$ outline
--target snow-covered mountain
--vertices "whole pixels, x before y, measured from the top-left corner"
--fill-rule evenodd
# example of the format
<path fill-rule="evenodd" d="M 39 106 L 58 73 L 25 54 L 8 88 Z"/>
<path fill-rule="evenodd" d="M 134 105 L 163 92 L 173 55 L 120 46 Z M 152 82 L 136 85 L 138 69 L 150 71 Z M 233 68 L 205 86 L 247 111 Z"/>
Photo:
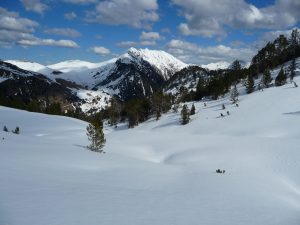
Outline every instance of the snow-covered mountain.
<path fill-rule="evenodd" d="M 299 131 L 300 117 L 300 89 L 289 83 L 281 87 L 272 87 L 249 94 L 244 94 L 244 86 L 239 86 L 239 107 L 231 103 L 228 95 L 215 101 L 195 102 L 196 114 L 191 116 L 191 122 L 184 126 L 180 124 L 180 111 L 164 114 L 158 122 L 154 117 L 133 129 L 127 129 L 127 124 L 119 124 L 117 128 L 104 126 L 107 141 L 104 150 L 107 154 L 101 154 L 89 151 L 85 148 L 89 143 L 85 133 L 87 123 L 71 118 L 45 115 L 0 107 L 0 128 L 6 127 L 11 130 L 19 126 L 22 133 L 18 135 L 0 130 L 0 224 L 21 225 L 61 224 L 66 225 L 110 225 L 114 224 L 131 225 L 180 225 L 184 224 L 195 225 L 201 224 L 216 225 L 251 225 L 255 224 L 272 225 L 299 225 L 300 217 L 300 170 L 299 157 L 300 135 Z M 300 83 L 299 59 L 297 62 L 297 75 L 294 82 Z M 224 174 L 216 174 L 216 169 L 226 170 Z M 276 68 L 272 73 L 273 78 L 278 72 Z M 190 109 L 192 102 L 186 103 Z M 221 118 L 220 113 L 227 115 Z M 227 109 L 222 109 L 223 103 Z"/>
<path fill-rule="evenodd" d="M 94 69 L 99 67 L 103 64 L 101 63 L 92 63 L 87 61 L 77 60 L 67 60 L 69 61 L 65 61 L 50 65 L 46 66 L 54 70 L 58 70 L 63 72 L 66 73 L 74 71 L 84 71 L 90 69 Z"/>
<path fill-rule="evenodd" d="M 148 63 L 156 69 L 159 74 L 161 74 L 164 79 L 164 80 L 168 80 L 173 75 L 180 70 L 187 66 L 188 65 L 184 63 L 170 54 L 164 51 L 151 50 L 147 49 L 142 49 L 138 50 L 134 48 L 130 48 L 127 53 L 121 57 L 124 61 L 125 62 L 126 60 L 133 61 L 140 63 L 144 61 L 148 62 Z"/>
<path fill-rule="evenodd" d="M 103 91 L 111 95 L 117 95 L 124 100 L 132 98 L 146 96 L 161 88 L 162 84 L 173 76 L 177 72 L 187 66 L 187 65 L 171 55 L 163 51 L 159 51 L 146 49 L 140 49 L 130 48 L 125 54 L 107 61 L 98 63 L 94 63 L 78 60 L 70 60 L 51 65 L 45 66 L 37 63 L 16 61 L 10 60 L 9 62 L 21 68 L 43 74 L 47 76 L 52 80 L 59 79 L 65 80 L 76 84 L 89 90 L 94 90 Z"/>
<path fill-rule="evenodd" d="M 221 61 L 219 62 L 206 64 L 202 64 L 201 67 L 204 68 L 211 70 L 225 69 L 229 69 L 228 68 L 231 64 L 225 61 Z"/>
<path fill-rule="evenodd" d="M 12 64 L 24 70 L 31 71 L 31 72 L 35 72 L 48 76 L 49 78 L 53 76 L 61 73 L 61 71 L 53 69 L 50 68 L 41 64 L 34 62 L 18 60 L 6 60 L 5 62 Z"/>

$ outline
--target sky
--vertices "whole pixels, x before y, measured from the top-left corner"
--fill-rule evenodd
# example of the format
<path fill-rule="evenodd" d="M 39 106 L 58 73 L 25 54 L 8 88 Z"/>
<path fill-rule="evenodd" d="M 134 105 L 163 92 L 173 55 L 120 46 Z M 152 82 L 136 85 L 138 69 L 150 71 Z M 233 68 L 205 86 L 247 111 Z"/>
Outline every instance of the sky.
<path fill-rule="evenodd" d="M 268 42 L 273 40 L 281 33 L 286 34 L 300 25 L 300 0 L 294 0 L 166 0 L 0 0 L 0 59 L 5 60 L 13 59 L 32 61 L 47 65 L 62 61 L 78 59 L 93 62 L 101 62 L 122 54 L 130 47 L 163 50 L 172 54 L 187 63 L 200 64 L 205 64 L 223 61 L 231 62 L 237 59 L 249 62 L 258 49 Z"/>

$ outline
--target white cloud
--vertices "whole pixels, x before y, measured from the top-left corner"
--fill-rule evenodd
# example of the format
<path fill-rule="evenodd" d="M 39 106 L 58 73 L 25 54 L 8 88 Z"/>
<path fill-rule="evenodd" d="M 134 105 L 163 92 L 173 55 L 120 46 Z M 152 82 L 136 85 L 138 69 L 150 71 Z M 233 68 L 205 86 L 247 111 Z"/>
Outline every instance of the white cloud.
<path fill-rule="evenodd" d="M 55 46 L 62 47 L 75 48 L 80 47 L 74 41 L 68 40 L 64 40 L 42 39 L 34 36 L 35 28 L 39 25 L 38 23 L 29 19 L 20 17 L 18 13 L 9 11 L 1 7 L 0 8 L 0 45 L 7 47 L 14 45 L 29 46 L 36 46 L 40 45 Z"/>
<path fill-rule="evenodd" d="M 45 10 L 47 10 L 49 7 L 44 3 L 43 3 L 39 0 L 20 0 L 27 11 L 31 11 L 41 14 L 43 14 Z"/>
<path fill-rule="evenodd" d="M 103 24 L 116 25 L 126 25 L 131 26 L 137 28 L 150 28 L 153 22 L 159 21 L 159 16 L 157 12 L 158 8 L 157 0 L 105 0 L 99 2 L 96 6 L 95 11 L 91 12 L 87 12 L 86 20 L 89 22 L 95 22 Z"/>
<path fill-rule="evenodd" d="M 162 38 L 158 32 L 145 32 L 143 31 L 140 36 L 140 39 L 143 40 L 157 40 L 162 39 Z"/>
<path fill-rule="evenodd" d="M 166 46 L 166 50 L 180 59 L 188 63 L 203 64 L 213 63 L 214 62 L 225 61 L 230 63 L 236 59 L 242 60 L 246 62 L 249 62 L 254 54 L 255 54 L 255 50 L 248 48 L 233 48 L 228 46 L 222 45 L 203 47 L 193 43 L 185 41 L 173 39 Z"/>
<path fill-rule="evenodd" d="M 144 41 L 142 41 L 138 43 L 139 45 L 144 46 L 153 46 L 157 44 L 156 41 L 146 40 Z"/>
<path fill-rule="evenodd" d="M 46 29 L 44 32 L 48 34 L 60 35 L 61 36 L 73 37 L 73 38 L 81 36 L 81 33 L 76 30 L 69 28 L 53 28 L 49 29 Z"/>
<path fill-rule="evenodd" d="M 154 46 L 158 43 L 155 42 L 164 38 L 157 32 L 148 32 L 142 31 L 142 32 L 139 38 L 141 40 L 139 41 L 126 41 L 118 42 L 116 45 L 119 47 L 128 48 L 126 47 L 143 46 Z"/>
<path fill-rule="evenodd" d="M 100 46 L 95 46 L 91 48 L 92 52 L 94 52 L 96 54 L 103 55 L 107 55 L 111 53 L 110 50 L 104 47 Z"/>
<path fill-rule="evenodd" d="M 241 29 L 283 29 L 295 25 L 300 19 L 300 5 L 299 0 L 276 0 L 274 4 L 264 8 L 260 8 L 248 3 L 244 0 L 213 0 L 215 1 L 207 0 L 172 0 L 172 3 L 180 7 L 181 13 L 186 20 L 186 22 L 180 24 L 178 28 L 183 35 L 195 35 L 207 37 L 219 36 L 223 37 L 227 35 L 226 26 Z"/>
<path fill-rule="evenodd" d="M 95 3 L 98 1 L 96 0 L 62 0 L 67 3 L 78 4 L 84 5 L 88 4 Z"/>
<path fill-rule="evenodd" d="M 5 9 L 1 7 L 0 8 L 0 28 L 1 30 L 16 31 L 27 33 L 30 33 L 34 31 L 34 30 L 39 24 L 36 22 L 26 18 L 23 18 L 19 17 L 18 13 L 12 12 L 10 12 Z"/>
<path fill-rule="evenodd" d="M 77 18 L 77 14 L 74 12 L 68 12 L 70 13 L 65 13 L 64 15 L 65 19 L 69 20 L 73 20 L 73 19 Z"/>
<path fill-rule="evenodd" d="M 121 41 L 123 42 L 118 42 L 116 45 L 119 47 L 126 48 L 136 46 L 138 45 L 138 42 L 130 41 Z"/>
<path fill-rule="evenodd" d="M 71 40 L 62 40 L 44 39 L 34 38 L 32 39 L 25 40 L 27 39 L 25 39 L 18 41 L 19 44 L 23 46 L 53 46 L 71 48 L 77 48 L 79 47 L 77 43 Z"/>

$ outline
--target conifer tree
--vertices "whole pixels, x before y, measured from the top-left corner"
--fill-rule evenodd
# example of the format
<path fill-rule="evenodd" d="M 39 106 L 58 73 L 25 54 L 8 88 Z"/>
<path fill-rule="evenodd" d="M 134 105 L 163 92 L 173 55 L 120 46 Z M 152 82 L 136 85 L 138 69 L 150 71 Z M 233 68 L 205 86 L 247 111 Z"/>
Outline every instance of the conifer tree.
<path fill-rule="evenodd" d="M 20 134 L 20 128 L 17 126 L 14 131 L 11 131 L 16 134 Z"/>
<path fill-rule="evenodd" d="M 249 76 L 248 74 L 247 79 L 245 83 L 246 90 L 247 94 L 249 94 L 253 92 L 255 88 L 254 84 L 254 80 L 252 76 L 250 74 Z"/>
<path fill-rule="evenodd" d="M 189 111 L 187 106 L 188 105 L 184 104 L 181 112 L 181 124 L 184 125 L 188 123 L 189 123 L 190 117 Z"/>
<path fill-rule="evenodd" d="M 156 111 L 156 120 L 159 120 L 161 116 L 161 111 L 159 107 L 158 107 Z"/>
<path fill-rule="evenodd" d="M 263 74 L 261 82 L 262 83 L 264 88 L 268 88 L 270 85 L 273 79 L 271 76 L 270 70 L 268 69 L 266 69 Z"/>
<path fill-rule="evenodd" d="M 4 132 L 8 132 L 8 129 L 5 125 L 3 129 Z"/>
<path fill-rule="evenodd" d="M 102 148 L 104 147 L 106 140 L 104 136 L 103 129 L 102 131 L 102 126 L 98 125 L 95 125 L 89 124 L 86 129 L 87 131 L 86 133 L 90 142 L 90 145 L 86 147 L 92 151 L 99 152 L 103 152 L 103 150 Z"/>
<path fill-rule="evenodd" d="M 283 67 L 281 67 L 281 69 L 275 80 L 275 86 L 281 86 L 285 84 L 287 79 L 287 77 L 285 71 L 284 72 Z"/>
<path fill-rule="evenodd" d="M 296 74 L 295 73 L 296 68 L 295 57 L 291 62 L 290 66 L 289 67 L 289 73 L 290 81 L 294 81 L 293 80 Z"/>
<path fill-rule="evenodd" d="M 194 115 L 195 114 L 195 110 L 196 110 L 194 105 L 193 103 L 190 111 L 190 115 Z"/>
<path fill-rule="evenodd" d="M 234 105 L 238 100 L 239 93 L 236 86 L 235 84 L 232 90 L 231 89 L 230 98 L 231 101 Z"/>

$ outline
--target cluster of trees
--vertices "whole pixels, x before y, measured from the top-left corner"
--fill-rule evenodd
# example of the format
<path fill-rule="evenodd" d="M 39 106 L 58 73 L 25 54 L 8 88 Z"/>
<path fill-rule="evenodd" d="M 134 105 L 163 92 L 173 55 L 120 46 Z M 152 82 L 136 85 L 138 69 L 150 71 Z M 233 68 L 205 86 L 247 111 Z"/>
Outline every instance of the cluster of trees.
<path fill-rule="evenodd" d="M 20 134 L 20 128 L 17 126 L 13 131 L 12 129 L 12 133 L 16 134 Z M 3 128 L 4 133 L 5 132 L 9 132 L 8 128 L 5 126 Z"/>
<path fill-rule="evenodd" d="M 190 110 L 186 104 L 184 104 L 181 111 L 181 124 L 184 125 L 188 124 L 190 121 L 190 115 L 194 115 L 196 110 L 195 106 L 194 105 L 193 103 Z"/>
<path fill-rule="evenodd" d="M 128 121 L 128 127 L 132 128 L 136 126 L 140 123 L 145 121 L 151 117 L 151 116 L 155 116 L 156 120 L 159 120 L 162 114 L 170 110 L 174 102 L 174 97 L 169 94 L 165 94 L 162 92 L 157 92 L 152 95 L 148 97 L 134 99 L 128 100 L 130 101 L 123 102 L 114 97 L 111 99 L 110 106 L 98 113 L 96 115 L 102 119 L 107 119 L 109 124 L 112 126 L 116 126 L 118 122 L 123 122 Z"/>
<path fill-rule="evenodd" d="M 291 60 L 294 60 L 295 58 L 300 56 L 300 34 L 298 29 L 294 29 L 289 37 L 281 35 L 272 42 L 267 43 L 265 47 L 258 51 L 258 54 L 253 57 L 252 62 L 250 68 L 251 72 L 256 74 L 262 73 L 267 69 L 272 69 L 279 65 Z"/>
<path fill-rule="evenodd" d="M 261 81 L 258 85 L 258 89 L 267 88 L 271 86 L 273 80 L 271 76 L 270 70 L 274 69 L 277 66 L 285 63 L 290 60 L 291 62 L 286 71 L 282 69 L 275 80 L 275 85 L 278 86 L 285 84 L 288 76 L 292 82 L 295 76 L 296 62 L 295 58 L 300 57 L 300 32 L 296 29 L 291 32 L 290 38 L 280 34 L 280 36 L 272 42 L 270 42 L 253 57 L 251 65 L 249 68 L 243 68 L 238 60 L 235 60 L 232 64 L 230 69 L 213 71 L 210 71 L 208 77 L 199 77 L 197 85 L 196 91 L 183 90 L 179 98 L 182 102 L 195 100 L 196 101 L 205 98 L 209 98 L 216 99 L 228 92 L 231 88 L 242 81 L 248 94 L 252 93 L 256 88 L 254 80 L 257 79 L 259 74 L 262 73 Z M 235 98 L 231 101 L 236 102 Z M 298 84 L 294 84 L 296 88 Z"/>

